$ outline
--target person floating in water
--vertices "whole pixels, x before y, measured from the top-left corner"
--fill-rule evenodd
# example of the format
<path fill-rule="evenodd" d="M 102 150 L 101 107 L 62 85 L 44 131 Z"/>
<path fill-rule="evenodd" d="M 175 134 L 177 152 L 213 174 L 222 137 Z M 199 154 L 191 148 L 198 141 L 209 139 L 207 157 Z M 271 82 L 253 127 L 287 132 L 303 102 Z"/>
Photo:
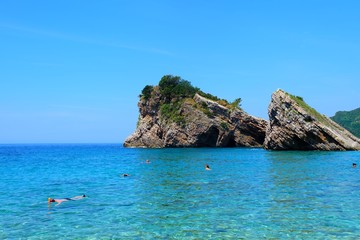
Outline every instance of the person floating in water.
<path fill-rule="evenodd" d="M 150 164 L 150 160 L 147 159 L 145 162 L 146 164 Z"/>
<path fill-rule="evenodd" d="M 357 166 L 356 162 L 355 164 L 354 162 L 352 165 L 353 168 L 356 168 Z"/>
<path fill-rule="evenodd" d="M 211 169 L 207 163 L 205 166 L 205 170 L 211 170 Z"/>
<path fill-rule="evenodd" d="M 80 195 L 82 196 L 77 196 L 70 198 L 64 198 L 58 199 L 48 198 L 48 204 L 51 204 L 51 202 L 55 202 L 58 203 L 56 206 L 62 203 L 63 202 L 69 201 L 73 201 L 80 200 L 86 197 L 86 195 Z"/>
<path fill-rule="evenodd" d="M 127 177 L 131 175 L 129 174 L 125 173 L 121 175 L 124 177 Z"/>

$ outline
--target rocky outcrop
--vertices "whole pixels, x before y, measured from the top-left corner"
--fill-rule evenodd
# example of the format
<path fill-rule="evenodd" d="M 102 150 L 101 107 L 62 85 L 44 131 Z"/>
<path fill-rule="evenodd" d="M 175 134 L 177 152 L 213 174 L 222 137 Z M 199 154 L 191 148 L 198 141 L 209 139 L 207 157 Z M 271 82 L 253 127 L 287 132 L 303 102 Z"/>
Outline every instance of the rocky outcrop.
<path fill-rule="evenodd" d="M 293 96 L 281 90 L 278 90 L 272 94 L 271 102 L 268 109 L 269 123 L 266 132 L 266 136 L 264 144 L 265 149 L 276 150 L 360 150 L 360 139 L 359 139 L 327 117 L 318 113 L 304 102 L 302 98 Z"/>
<path fill-rule="evenodd" d="M 197 94 L 192 98 L 181 99 L 173 100 L 169 103 L 164 103 L 158 87 L 155 87 L 149 99 L 141 98 L 138 104 L 140 115 L 136 131 L 125 140 L 124 147 L 147 147 L 151 148 L 174 147 L 235 147 L 239 146 L 252 147 L 262 147 L 264 141 L 267 121 L 249 115 L 239 108 L 229 108 L 222 105 L 215 101 L 210 100 Z M 160 110 L 166 106 L 180 105 L 175 112 L 176 116 L 171 119 Z"/>

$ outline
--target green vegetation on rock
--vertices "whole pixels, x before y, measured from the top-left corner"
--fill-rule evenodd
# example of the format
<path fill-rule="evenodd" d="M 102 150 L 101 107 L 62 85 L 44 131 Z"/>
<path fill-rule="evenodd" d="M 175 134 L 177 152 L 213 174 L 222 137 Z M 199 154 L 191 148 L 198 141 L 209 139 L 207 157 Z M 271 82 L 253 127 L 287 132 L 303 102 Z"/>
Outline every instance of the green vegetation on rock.
<path fill-rule="evenodd" d="M 220 125 L 223 129 L 227 131 L 228 129 L 229 131 L 229 127 L 227 123 L 225 122 L 221 122 Z"/>
<path fill-rule="evenodd" d="M 142 116 L 138 115 L 138 119 L 136 125 L 137 129 L 140 123 L 141 117 Z"/>
<path fill-rule="evenodd" d="M 360 108 L 357 108 L 357 109 L 350 111 L 342 111 L 336 112 L 335 116 L 331 117 L 332 120 L 336 122 L 340 125 L 348 130 L 352 133 L 359 138 L 360 138 Z"/>
<path fill-rule="evenodd" d="M 185 117 L 181 115 L 180 108 L 185 99 L 189 98 L 193 98 L 194 96 L 199 90 L 198 88 L 192 86 L 190 82 L 178 76 L 166 75 L 161 78 L 159 83 L 159 87 L 163 102 L 160 107 L 161 116 L 164 120 L 177 123 L 180 126 L 184 126 L 186 122 L 185 121 Z"/>
<path fill-rule="evenodd" d="M 146 100 L 150 98 L 151 96 L 151 94 L 153 90 L 153 86 L 149 85 L 146 85 L 142 91 L 142 94 L 139 96 L 142 97 Z"/>
<path fill-rule="evenodd" d="M 242 99 L 240 98 L 235 99 L 231 104 L 230 104 L 232 109 L 239 108 L 237 109 L 241 109 L 241 103 Z"/>
<path fill-rule="evenodd" d="M 185 117 L 181 115 L 180 110 L 181 104 L 182 106 L 183 101 L 178 101 L 180 102 L 165 103 L 161 105 L 160 110 L 161 116 L 166 120 L 177 123 L 180 126 L 184 126 L 186 122 L 185 121 Z"/>
<path fill-rule="evenodd" d="M 305 102 L 302 97 L 297 96 L 287 93 L 290 97 L 293 100 L 302 108 L 311 116 L 315 118 L 318 121 L 328 126 L 330 125 L 330 124 L 327 118 L 323 115 L 318 112 L 313 108 L 311 107 L 306 103 Z"/>
<path fill-rule="evenodd" d="M 218 102 L 222 100 L 226 102 L 227 103 L 229 102 L 225 101 L 227 100 L 221 99 L 209 93 L 206 93 L 202 91 L 198 91 L 198 94 L 208 99 L 212 100 L 216 102 Z"/>
<path fill-rule="evenodd" d="M 150 85 L 145 86 L 140 95 L 143 100 L 147 101 L 151 98 L 155 91 L 159 91 L 160 95 L 160 113 L 162 118 L 166 121 L 174 122 L 180 125 L 184 126 L 186 122 L 185 121 L 185 117 L 181 115 L 180 109 L 182 104 L 188 99 L 192 99 L 196 93 L 200 95 L 232 110 L 241 108 L 241 98 L 236 99 L 230 103 L 226 99 L 221 99 L 215 96 L 208 93 L 203 92 L 198 88 L 193 86 L 189 81 L 185 80 L 178 76 L 166 75 L 161 78 L 158 85 L 158 88 Z M 209 109 L 206 103 L 203 103 L 201 106 L 197 107 L 205 113 L 209 117 L 213 117 L 213 113 Z"/>
<path fill-rule="evenodd" d="M 214 101 L 223 106 L 233 110 L 237 108 L 237 109 L 241 109 L 241 98 L 238 98 L 234 100 L 234 101 L 230 103 L 226 100 L 225 99 L 221 99 L 213 95 L 208 93 L 204 93 L 203 91 L 198 91 L 197 93 L 203 97 L 204 97 L 213 101 Z"/>
<path fill-rule="evenodd" d="M 213 114 L 209 109 L 208 105 L 204 102 L 203 101 L 200 107 L 200 110 L 204 113 L 209 117 L 211 117 L 209 118 L 213 117 Z"/>
<path fill-rule="evenodd" d="M 175 98 L 175 99 L 182 98 L 192 98 L 199 90 L 199 88 L 193 87 L 189 81 L 185 80 L 178 76 L 166 75 L 161 78 L 161 79 L 159 83 L 160 91 L 161 95 L 164 97 L 166 102 L 168 102 Z"/>

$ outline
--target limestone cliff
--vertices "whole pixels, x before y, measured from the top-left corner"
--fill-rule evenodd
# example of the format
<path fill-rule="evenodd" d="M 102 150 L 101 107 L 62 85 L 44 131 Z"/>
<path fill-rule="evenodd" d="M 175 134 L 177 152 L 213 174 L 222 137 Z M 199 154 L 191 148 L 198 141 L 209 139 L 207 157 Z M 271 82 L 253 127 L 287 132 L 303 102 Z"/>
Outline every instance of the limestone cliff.
<path fill-rule="evenodd" d="M 304 102 L 301 97 L 293 96 L 281 90 L 278 90 L 272 94 L 271 102 L 268 109 L 269 123 L 266 132 L 266 136 L 264 144 L 265 149 L 278 150 L 360 150 L 360 139 L 359 139 L 327 117 L 318 113 Z"/>
<path fill-rule="evenodd" d="M 196 93 L 192 97 L 168 99 L 161 92 L 158 85 L 151 90 L 150 98 L 141 97 L 138 104 L 140 115 L 136 131 L 126 139 L 124 145 L 126 147 L 147 147 L 151 148 L 174 147 L 235 147 L 239 146 L 254 147 L 262 147 L 264 140 L 267 121 L 249 115 L 239 108 L 232 108 L 224 106 L 217 102 L 206 98 Z"/>

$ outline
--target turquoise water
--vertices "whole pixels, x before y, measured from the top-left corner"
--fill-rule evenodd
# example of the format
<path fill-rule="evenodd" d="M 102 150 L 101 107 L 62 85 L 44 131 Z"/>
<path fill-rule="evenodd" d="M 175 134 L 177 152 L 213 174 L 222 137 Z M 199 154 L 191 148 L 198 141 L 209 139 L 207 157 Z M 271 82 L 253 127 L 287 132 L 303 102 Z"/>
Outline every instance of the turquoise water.
<path fill-rule="evenodd" d="M 266 239 L 355 239 L 360 237 L 360 167 L 352 168 L 352 162 L 360 162 L 360 152 L 272 152 L 259 149 L 234 148 L 222 149 L 213 148 L 191 149 L 127 149 L 117 145 L 0 145 L 0 239 Z M 83 194 L 90 196 L 84 200 L 65 202 L 58 206 L 53 203 L 49 209 L 47 202 L 47 197 L 58 198 L 71 197 Z M 204 165 L 208 163 L 213 170 L 205 172 Z M 130 177 L 121 177 L 122 173 L 129 173 Z M 146 159 L 151 160 L 150 164 L 144 164 Z"/>

